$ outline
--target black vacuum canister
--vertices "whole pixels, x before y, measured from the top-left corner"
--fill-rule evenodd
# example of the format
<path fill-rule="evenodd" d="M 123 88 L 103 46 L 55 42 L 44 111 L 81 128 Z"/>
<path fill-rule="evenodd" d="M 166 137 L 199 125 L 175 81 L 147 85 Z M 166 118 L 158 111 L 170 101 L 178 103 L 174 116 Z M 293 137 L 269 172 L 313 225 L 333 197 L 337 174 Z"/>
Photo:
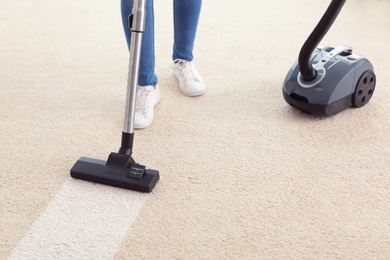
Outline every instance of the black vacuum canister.
<path fill-rule="evenodd" d="M 305 113 L 316 115 L 324 115 L 331 116 L 351 107 L 361 107 L 368 103 L 374 92 L 376 82 L 376 78 L 373 67 L 369 60 L 358 54 L 354 53 L 351 47 L 345 46 L 332 47 L 318 46 L 312 55 L 311 62 L 316 72 L 315 78 L 310 81 L 306 81 L 302 76 L 300 72 L 298 61 L 295 62 L 285 78 L 283 89 L 283 96 L 287 103 Z"/>
<path fill-rule="evenodd" d="M 308 114 L 329 116 L 334 115 L 350 107 L 361 107 L 368 103 L 374 92 L 376 82 L 376 78 L 372 64 L 364 57 L 354 52 L 352 48 L 344 45 L 335 47 L 325 46 L 320 46 L 319 44 L 334 22 L 346 1 L 347 0 L 333 0 L 315 28 L 302 47 L 297 61 L 292 66 L 285 78 L 282 90 L 284 98 L 288 104 Z"/>

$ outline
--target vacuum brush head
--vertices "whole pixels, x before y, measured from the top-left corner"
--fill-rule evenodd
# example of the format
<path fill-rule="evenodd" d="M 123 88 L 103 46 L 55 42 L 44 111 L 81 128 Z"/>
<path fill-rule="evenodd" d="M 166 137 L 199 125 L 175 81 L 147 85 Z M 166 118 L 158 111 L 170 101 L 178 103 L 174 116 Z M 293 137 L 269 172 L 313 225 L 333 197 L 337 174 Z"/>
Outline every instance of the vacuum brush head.
<path fill-rule="evenodd" d="M 145 166 L 134 163 L 133 159 L 129 156 L 117 153 L 111 153 L 107 161 L 83 157 L 82 157 L 75 163 L 70 172 L 72 177 L 80 179 L 122 188 L 143 192 L 151 192 L 159 179 L 159 172 L 156 170 L 146 169 Z"/>

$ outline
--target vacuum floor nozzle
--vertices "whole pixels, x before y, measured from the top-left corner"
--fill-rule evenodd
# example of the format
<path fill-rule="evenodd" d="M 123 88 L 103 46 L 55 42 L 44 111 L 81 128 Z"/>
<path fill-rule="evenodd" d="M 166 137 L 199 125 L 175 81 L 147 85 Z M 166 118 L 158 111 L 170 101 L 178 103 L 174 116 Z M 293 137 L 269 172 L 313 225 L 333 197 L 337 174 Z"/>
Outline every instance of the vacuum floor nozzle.
<path fill-rule="evenodd" d="M 107 161 L 83 157 L 82 157 L 75 163 L 70 172 L 72 177 L 93 182 L 95 182 L 112 186 L 144 192 L 151 192 L 159 179 L 159 173 L 157 170 L 147 169 L 145 166 L 134 163 L 133 159 L 129 156 L 116 153 L 111 153 Z"/>

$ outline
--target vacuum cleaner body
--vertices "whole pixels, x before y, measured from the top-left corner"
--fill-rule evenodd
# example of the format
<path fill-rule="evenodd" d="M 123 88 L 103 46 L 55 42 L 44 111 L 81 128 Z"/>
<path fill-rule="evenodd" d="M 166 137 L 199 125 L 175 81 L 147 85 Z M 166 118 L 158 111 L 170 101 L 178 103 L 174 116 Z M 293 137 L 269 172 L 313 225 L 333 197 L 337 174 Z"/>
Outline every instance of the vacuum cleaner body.
<path fill-rule="evenodd" d="M 368 103 L 372 96 L 375 88 L 376 81 L 373 66 L 367 59 L 360 55 L 355 53 L 351 47 L 342 45 L 337 47 L 321 46 L 319 44 L 334 22 L 346 1 L 347 0 L 332 0 L 326 11 L 302 47 L 298 59 L 288 72 L 282 88 L 284 99 L 292 106 L 308 114 L 329 116 L 334 115 L 350 107 L 361 107 Z"/>
<path fill-rule="evenodd" d="M 375 77 L 373 65 L 364 57 L 358 54 L 354 53 L 352 48 L 348 46 L 328 47 L 330 46 L 318 46 L 313 53 L 310 61 L 313 67 L 317 72 L 316 77 L 310 81 L 305 81 L 300 72 L 298 61 L 295 62 L 287 74 L 283 86 L 283 96 L 287 103 L 303 112 L 314 115 L 324 115 L 329 116 L 334 115 L 350 107 L 360 107 L 368 103 L 373 93 L 375 86 Z"/>

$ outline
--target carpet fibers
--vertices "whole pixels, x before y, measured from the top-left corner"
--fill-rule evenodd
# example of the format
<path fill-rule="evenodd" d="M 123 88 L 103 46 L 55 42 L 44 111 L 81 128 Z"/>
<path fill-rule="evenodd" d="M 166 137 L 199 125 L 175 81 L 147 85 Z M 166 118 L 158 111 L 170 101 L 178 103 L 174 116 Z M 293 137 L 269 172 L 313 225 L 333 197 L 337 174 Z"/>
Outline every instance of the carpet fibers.
<path fill-rule="evenodd" d="M 197 68 L 206 81 L 207 89 L 205 96 L 190 98 L 181 93 L 170 68 L 173 36 L 172 1 L 155 1 L 156 65 L 162 101 L 155 107 L 155 120 L 150 127 L 136 132 L 133 157 L 138 162 L 160 171 L 161 179 L 151 193 L 146 194 L 73 179 L 68 172 L 81 155 L 104 160 L 119 147 L 123 121 L 127 75 L 128 53 L 121 23 L 119 2 L 104 0 L 63 1 L 47 0 L 0 0 L 0 146 L 0 259 L 390 259 L 390 53 L 387 49 L 390 41 L 390 2 L 386 0 L 362 0 L 348 1 L 322 43 L 332 45 L 348 44 L 372 61 L 377 77 L 377 86 L 373 97 L 367 105 L 359 109 L 348 109 L 332 117 L 322 118 L 306 115 L 292 108 L 284 101 L 281 90 L 284 77 L 296 58 L 303 43 L 331 1 L 277 0 L 204 0 L 194 54 Z"/>

